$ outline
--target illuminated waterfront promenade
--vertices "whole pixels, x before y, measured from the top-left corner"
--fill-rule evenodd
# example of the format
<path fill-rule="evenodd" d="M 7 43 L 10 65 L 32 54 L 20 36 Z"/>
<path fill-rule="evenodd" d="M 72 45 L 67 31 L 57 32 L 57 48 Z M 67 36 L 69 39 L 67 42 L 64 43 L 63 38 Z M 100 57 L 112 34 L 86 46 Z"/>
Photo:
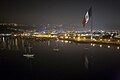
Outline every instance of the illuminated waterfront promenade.
<path fill-rule="evenodd" d="M 80 43 L 78 42 L 89 43 L 104 44 L 111 44 L 116 45 L 120 45 L 120 39 L 117 39 L 110 37 L 110 39 L 106 38 L 98 37 L 93 37 L 91 40 L 91 36 L 81 36 L 81 34 L 76 34 L 72 35 L 68 34 L 32 34 L 32 35 L 28 33 L 26 34 L 14 34 L 13 36 L 15 37 L 28 38 L 43 39 L 55 39 L 66 40 L 76 42 Z"/>

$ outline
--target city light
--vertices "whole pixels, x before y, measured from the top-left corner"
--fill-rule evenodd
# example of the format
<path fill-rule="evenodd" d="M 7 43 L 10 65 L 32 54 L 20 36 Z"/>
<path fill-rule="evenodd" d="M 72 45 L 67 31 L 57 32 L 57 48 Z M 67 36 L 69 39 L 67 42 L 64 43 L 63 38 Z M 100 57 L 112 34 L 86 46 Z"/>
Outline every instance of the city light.
<path fill-rule="evenodd" d="M 117 49 L 120 49 L 120 47 L 117 47 Z"/>
<path fill-rule="evenodd" d="M 107 47 L 110 48 L 110 46 Z"/>
<path fill-rule="evenodd" d="M 83 37 L 83 39 L 86 39 L 86 37 Z"/>
<path fill-rule="evenodd" d="M 102 41 L 102 39 L 99 40 Z"/>
<path fill-rule="evenodd" d="M 76 38 L 79 40 L 80 40 L 80 37 Z"/>
<path fill-rule="evenodd" d="M 97 40 L 93 38 L 92 40 L 94 41 L 98 41 Z"/>
<path fill-rule="evenodd" d="M 70 42 L 66 40 L 63 42 L 67 43 Z"/>
<path fill-rule="evenodd" d="M 91 45 L 94 46 L 95 46 L 95 44 Z"/>
<path fill-rule="evenodd" d="M 1 80 L 18 80 L 16 79 L 25 80 L 82 80 L 120 80 L 120 22 L 120 0 L 1 0 L 0 13 L 0 72 L 0 76 Z"/>
<path fill-rule="evenodd" d="M 65 36 L 65 38 L 68 38 L 68 36 Z"/>
<path fill-rule="evenodd" d="M 94 44 L 91 43 L 90 45 L 92 46 Z"/>
<path fill-rule="evenodd" d="M 102 45 L 99 46 L 102 47 Z"/>
<path fill-rule="evenodd" d="M 119 39 L 118 42 L 120 42 Z"/>
<path fill-rule="evenodd" d="M 107 40 L 110 41 L 110 40 L 111 39 Z"/>

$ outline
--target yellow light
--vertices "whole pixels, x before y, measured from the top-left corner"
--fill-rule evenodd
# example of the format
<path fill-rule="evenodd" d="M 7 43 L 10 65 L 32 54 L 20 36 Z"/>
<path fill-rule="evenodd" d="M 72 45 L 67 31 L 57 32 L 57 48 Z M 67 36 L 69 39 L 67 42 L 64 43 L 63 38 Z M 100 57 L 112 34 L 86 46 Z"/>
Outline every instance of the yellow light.
<path fill-rule="evenodd" d="M 102 39 L 99 40 L 102 41 Z"/>
<path fill-rule="evenodd" d="M 118 41 L 119 43 L 119 40 Z"/>
<path fill-rule="evenodd" d="M 64 35 L 67 36 L 67 34 Z"/>
<path fill-rule="evenodd" d="M 86 37 L 83 37 L 83 39 L 86 39 Z"/>
<path fill-rule="evenodd" d="M 67 39 L 65 42 L 66 43 L 68 43 Z"/>
<path fill-rule="evenodd" d="M 95 41 L 97 40 L 93 38 L 92 40 Z"/>
<path fill-rule="evenodd" d="M 110 40 L 111 39 L 107 40 L 110 41 Z"/>
<path fill-rule="evenodd" d="M 34 37 L 35 37 L 35 35 L 31 35 Z"/>
<path fill-rule="evenodd" d="M 76 36 L 76 34 L 73 35 Z"/>
<path fill-rule="evenodd" d="M 48 37 L 51 37 L 51 35 L 48 35 Z"/>
<path fill-rule="evenodd" d="M 60 38 L 65 38 L 62 36 L 60 36 Z"/>
<path fill-rule="evenodd" d="M 65 36 L 65 38 L 68 38 L 68 36 Z"/>
<path fill-rule="evenodd" d="M 80 37 L 76 38 L 79 40 L 80 40 Z"/>
<path fill-rule="evenodd" d="M 104 39 L 105 41 L 107 40 L 105 39 Z"/>
<path fill-rule="evenodd" d="M 80 34 L 77 35 L 80 36 Z"/>
<path fill-rule="evenodd" d="M 53 37 L 58 37 L 56 35 L 52 35 L 54 36 L 50 36 Z"/>

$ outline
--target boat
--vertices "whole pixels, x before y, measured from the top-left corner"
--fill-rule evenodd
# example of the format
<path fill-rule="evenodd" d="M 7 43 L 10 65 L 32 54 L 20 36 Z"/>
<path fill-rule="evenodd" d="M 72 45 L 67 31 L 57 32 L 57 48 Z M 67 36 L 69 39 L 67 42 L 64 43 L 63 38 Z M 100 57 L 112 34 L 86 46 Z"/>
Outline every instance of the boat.
<path fill-rule="evenodd" d="M 33 58 L 34 56 L 34 54 L 23 54 L 23 56 L 29 58 Z"/>
<path fill-rule="evenodd" d="M 58 48 L 54 48 L 53 51 L 58 52 L 60 50 Z"/>

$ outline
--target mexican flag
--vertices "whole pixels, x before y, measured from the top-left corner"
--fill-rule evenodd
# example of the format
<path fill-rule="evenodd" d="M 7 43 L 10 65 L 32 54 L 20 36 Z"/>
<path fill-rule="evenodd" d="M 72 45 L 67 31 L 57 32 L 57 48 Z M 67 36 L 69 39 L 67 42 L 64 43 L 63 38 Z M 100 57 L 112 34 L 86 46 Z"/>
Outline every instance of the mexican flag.
<path fill-rule="evenodd" d="M 90 7 L 89 10 L 88 10 L 83 18 L 82 23 L 83 27 L 85 27 L 85 26 L 88 22 L 89 21 L 91 16 L 92 16 L 92 7 Z"/>

